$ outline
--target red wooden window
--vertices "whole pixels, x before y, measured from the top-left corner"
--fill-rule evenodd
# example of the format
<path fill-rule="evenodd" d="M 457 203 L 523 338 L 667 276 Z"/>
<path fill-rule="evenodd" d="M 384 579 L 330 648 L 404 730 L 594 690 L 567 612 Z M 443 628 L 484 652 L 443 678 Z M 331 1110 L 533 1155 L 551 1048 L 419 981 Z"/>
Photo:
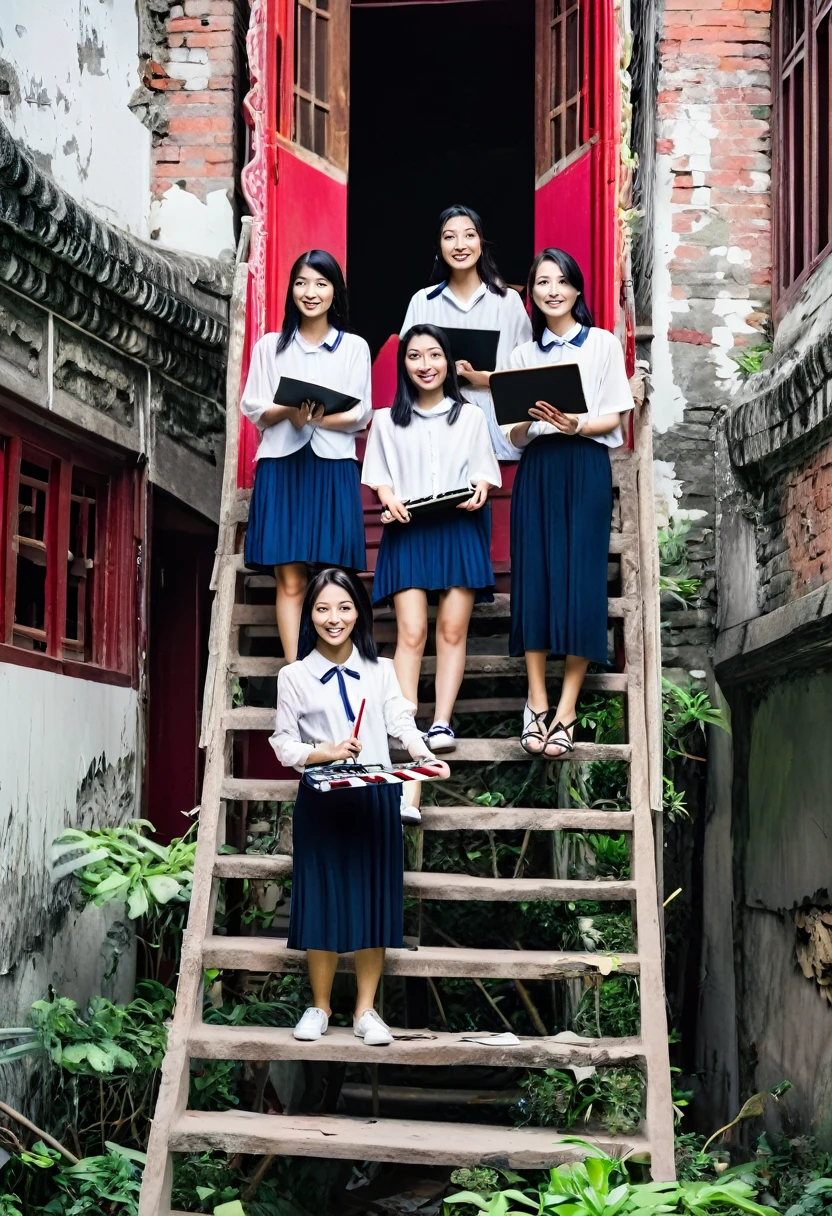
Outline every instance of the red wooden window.
<path fill-rule="evenodd" d="M 349 9 L 349 0 L 294 0 L 293 35 L 294 55 L 291 136 L 292 142 L 341 168 L 346 169 L 348 134 Z"/>
<path fill-rule="evenodd" d="M 82 451 L 0 410 L 0 659 L 61 672 L 131 684 L 136 672 L 136 604 L 138 541 L 135 506 L 136 474 L 122 463 L 107 461 L 92 452 Z"/>
<path fill-rule="evenodd" d="M 539 127 L 537 175 L 560 165 L 588 143 L 598 130 L 597 98 L 590 86 L 590 69 L 593 55 L 599 52 L 592 42 L 592 7 L 589 0 L 547 0 L 538 19 L 544 28 L 537 30 L 541 51 L 543 79 L 548 82 L 548 91 L 544 90 L 542 109 L 538 116 Z"/>
<path fill-rule="evenodd" d="M 830 110 L 832 70 L 830 59 L 830 35 L 832 31 L 832 0 L 779 0 L 773 13 L 773 44 L 775 89 L 773 191 L 775 230 L 775 269 L 774 284 L 777 316 L 783 313 L 813 269 L 832 249 L 832 161 L 830 157 Z"/>

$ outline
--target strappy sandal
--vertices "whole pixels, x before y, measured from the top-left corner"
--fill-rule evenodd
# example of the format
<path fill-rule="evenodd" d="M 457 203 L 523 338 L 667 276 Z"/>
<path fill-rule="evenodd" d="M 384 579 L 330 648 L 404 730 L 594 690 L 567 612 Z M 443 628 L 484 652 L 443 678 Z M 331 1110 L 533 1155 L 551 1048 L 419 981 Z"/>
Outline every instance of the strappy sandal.
<path fill-rule="evenodd" d="M 544 744 L 543 753 L 544 757 L 551 760 L 563 758 L 574 750 L 574 742 L 568 733 L 578 723 L 576 718 L 566 725 L 557 720 L 549 731 Z M 554 746 L 562 749 L 555 755 L 550 755 L 546 749 L 550 746 Z M 553 736 L 561 735 L 562 739 L 557 741 Z"/>
<path fill-rule="evenodd" d="M 548 709 L 538 712 L 532 711 L 527 701 L 523 713 L 523 730 L 520 741 L 522 747 L 530 756 L 543 756 L 547 737 L 546 720 L 549 713 Z M 537 750 L 528 745 L 531 739 L 539 740 L 541 747 Z"/>

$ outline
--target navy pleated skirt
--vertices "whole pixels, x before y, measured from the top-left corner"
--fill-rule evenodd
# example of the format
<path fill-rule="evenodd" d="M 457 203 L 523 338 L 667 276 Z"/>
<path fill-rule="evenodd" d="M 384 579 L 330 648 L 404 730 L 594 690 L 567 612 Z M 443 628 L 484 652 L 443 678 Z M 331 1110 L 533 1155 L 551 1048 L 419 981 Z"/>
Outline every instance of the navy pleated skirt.
<path fill-rule="evenodd" d="M 362 571 L 366 565 L 364 530 L 358 463 L 350 459 L 329 459 L 318 456 L 308 442 L 303 448 L 283 458 L 263 458 L 257 461 L 245 543 L 245 565 L 269 568 L 287 563 L 302 562 L 317 565 L 334 565 Z"/>
<path fill-rule="evenodd" d="M 524 451 L 517 470 L 511 501 L 511 614 L 510 653 L 518 656 L 526 650 L 542 650 L 556 656 L 577 655 L 599 664 L 607 664 L 607 571 L 612 502 L 612 481 L 608 447 L 582 436 L 546 435 L 533 440 Z"/>
<path fill-rule="evenodd" d="M 324 793 L 314 791 L 300 783 L 293 819 L 293 875 L 288 947 L 296 949 L 313 949 L 345 953 L 361 949 L 402 946 L 403 920 L 403 836 L 401 820 L 401 785 L 389 785 Z"/>
<path fill-rule="evenodd" d="M 378 605 L 399 591 L 414 588 L 439 592 L 458 586 L 476 590 L 478 603 L 493 601 L 494 575 L 490 558 L 491 530 L 491 507 L 487 504 L 478 510 L 471 512 L 453 508 L 421 518 L 415 517 L 407 524 L 392 523 L 384 526 L 374 575 L 373 602 Z"/>

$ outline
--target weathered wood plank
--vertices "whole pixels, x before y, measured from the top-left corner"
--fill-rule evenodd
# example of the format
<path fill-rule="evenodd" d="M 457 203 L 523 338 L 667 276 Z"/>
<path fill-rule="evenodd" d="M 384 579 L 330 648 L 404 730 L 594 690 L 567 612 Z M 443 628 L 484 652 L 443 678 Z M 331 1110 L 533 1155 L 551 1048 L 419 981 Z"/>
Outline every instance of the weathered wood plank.
<path fill-rule="evenodd" d="M 643 1057 L 642 1044 L 635 1038 L 585 1040 L 580 1043 L 558 1041 L 553 1037 L 524 1037 L 519 1044 L 512 1046 L 486 1045 L 470 1041 L 476 1032 L 456 1033 L 393 1029 L 394 1042 L 384 1049 L 382 1060 L 386 1064 L 421 1065 L 489 1065 L 499 1067 L 560 1067 L 571 1064 L 582 1067 L 637 1062 Z M 293 1039 L 291 1028 L 248 1026 L 235 1027 L 200 1024 L 194 1027 L 190 1039 L 190 1058 L 265 1061 L 276 1060 L 323 1060 L 347 1063 L 379 1063 L 379 1048 L 366 1046 L 349 1028 L 333 1027 L 320 1039 L 313 1043 Z"/>
<path fill-rule="evenodd" d="M 484 950 L 431 946 L 421 946 L 417 949 L 391 949 L 386 952 L 385 973 L 390 975 L 493 979 L 554 979 L 596 975 L 609 965 L 612 956 L 583 952 Z M 215 935 L 206 938 L 203 951 L 204 966 L 260 972 L 306 972 L 306 952 L 301 950 L 288 950 L 285 939 L 264 937 L 228 937 Z M 615 971 L 622 974 L 638 974 L 639 956 L 632 954 L 617 954 Z M 354 971 L 353 955 L 343 955 L 338 958 L 338 970 L 348 972 Z"/>
<path fill-rule="evenodd" d="M 239 626 L 274 626 L 276 631 L 275 605 L 268 603 L 237 603 L 234 607 L 233 624 Z M 509 596 L 505 594 L 495 595 L 495 603 L 476 605 L 473 616 L 479 619 L 506 620 L 510 617 Z M 383 641 L 395 636 L 395 614 L 390 610 L 382 610 L 375 613 L 375 634 L 377 641 Z M 619 597 L 609 597 L 608 602 L 608 618 L 613 619 L 622 619 L 627 611 L 632 610 L 633 604 L 630 599 Z M 436 606 L 428 606 L 428 620 L 435 620 L 437 611 Z"/>

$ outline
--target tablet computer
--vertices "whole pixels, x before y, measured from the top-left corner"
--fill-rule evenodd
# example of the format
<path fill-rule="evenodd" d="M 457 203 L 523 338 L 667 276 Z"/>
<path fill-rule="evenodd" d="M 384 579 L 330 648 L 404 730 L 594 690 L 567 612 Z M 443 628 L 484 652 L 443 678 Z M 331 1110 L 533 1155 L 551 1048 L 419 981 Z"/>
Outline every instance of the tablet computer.
<path fill-rule="evenodd" d="M 496 366 L 496 360 L 500 334 L 500 330 L 482 330 L 442 326 L 449 343 L 453 361 L 466 360 L 475 370 L 493 372 Z M 459 382 L 462 387 L 470 383 L 464 376 L 459 376 Z"/>
<path fill-rule="evenodd" d="M 404 500 L 404 504 L 411 516 L 415 515 L 422 518 L 438 512 L 457 508 L 461 503 L 469 500 L 474 495 L 474 489 L 469 486 L 426 497 L 415 499 Z"/>
<path fill-rule="evenodd" d="M 528 411 L 541 399 L 566 414 L 579 414 L 588 412 L 582 384 L 580 369 L 577 363 L 562 363 L 496 372 L 491 376 L 490 388 L 498 423 L 502 425 L 531 421 Z"/>
<path fill-rule="evenodd" d="M 281 375 L 279 383 L 273 399 L 274 404 L 298 408 L 308 399 L 324 406 L 325 416 L 346 412 L 358 403 L 360 399 L 320 385 Z"/>

